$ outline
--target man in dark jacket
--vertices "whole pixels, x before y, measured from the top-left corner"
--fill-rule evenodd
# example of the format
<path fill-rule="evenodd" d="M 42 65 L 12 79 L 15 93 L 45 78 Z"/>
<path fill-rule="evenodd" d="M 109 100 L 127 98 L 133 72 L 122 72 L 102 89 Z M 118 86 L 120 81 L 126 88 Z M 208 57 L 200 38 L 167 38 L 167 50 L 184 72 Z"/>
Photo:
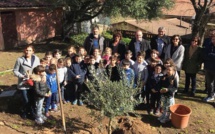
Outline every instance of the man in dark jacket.
<path fill-rule="evenodd" d="M 137 38 L 132 39 L 129 44 L 128 49 L 133 52 L 132 60 L 136 61 L 136 57 L 138 52 L 143 52 L 143 50 L 146 54 L 146 58 L 150 57 L 150 45 L 149 41 L 148 41 L 144 39 L 143 38 L 143 34 L 141 30 L 137 30 L 135 36 Z"/>
<path fill-rule="evenodd" d="M 159 53 L 159 57 L 163 60 L 165 55 L 164 51 L 166 47 L 166 46 L 170 44 L 170 40 L 168 36 L 165 35 L 166 30 L 165 29 L 164 27 L 159 27 L 158 30 L 158 35 L 156 35 L 152 38 L 150 43 L 151 49 L 154 49 L 158 51 Z"/>
<path fill-rule="evenodd" d="M 213 36 L 211 40 L 211 43 L 209 45 L 205 46 L 204 55 L 204 63 L 206 79 L 207 82 L 208 96 L 204 99 L 206 102 L 214 100 L 214 89 L 215 73 L 215 36 Z"/>
<path fill-rule="evenodd" d="M 88 37 L 87 36 L 83 45 L 85 49 L 87 52 L 87 54 L 92 55 L 94 50 L 95 49 L 99 49 L 101 53 L 102 53 L 105 47 L 105 39 L 104 37 L 100 35 L 99 31 L 99 27 L 97 25 L 93 27 L 92 32 L 93 33 L 90 33 Z"/>

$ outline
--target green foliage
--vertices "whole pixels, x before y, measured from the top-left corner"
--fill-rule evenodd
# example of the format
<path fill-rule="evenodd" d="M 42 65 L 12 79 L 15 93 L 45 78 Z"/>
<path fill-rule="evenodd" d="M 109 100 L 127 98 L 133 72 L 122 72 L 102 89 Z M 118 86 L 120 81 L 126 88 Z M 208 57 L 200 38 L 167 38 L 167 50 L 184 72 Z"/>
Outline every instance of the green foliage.
<path fill-rule="evenodd" d="M 96 108 L 101 111 L 101 115 L 104 116 L 108 116 L 106 117 L 112 118 L 116 116 L 122 115 L 126 113 L 131 112 L 133 111 L 135 106 L 139 103 L 138 99 L 134 99 L 134 95 L 135 96 L 139 93 L 140 89 L 138 88 L 133 88 L 133 84 L 129 84 L 131 85 L 129 87 L 124 80 L 121 80 L 117 82 L 112 82 L 109 78 L 105 72 L 104 72 L 98 75 L 97 77 L 94 73 L 95 78 L 94 80 L 86 83 L 91 92 L 86 96 L 86 101 L 87 101 Z M 121 79 L 124 74 L 122 72 L 121 74 Z"/>
<path fill-rule="evenodd" d="M 89 35 L 86 33 L 80 33 L 82 34 L 72 35 L 71 38 L 72 43 L 74 43 L 74 45 L 78 46 L 82 46 L 84 44 L 85 38 Z"/>

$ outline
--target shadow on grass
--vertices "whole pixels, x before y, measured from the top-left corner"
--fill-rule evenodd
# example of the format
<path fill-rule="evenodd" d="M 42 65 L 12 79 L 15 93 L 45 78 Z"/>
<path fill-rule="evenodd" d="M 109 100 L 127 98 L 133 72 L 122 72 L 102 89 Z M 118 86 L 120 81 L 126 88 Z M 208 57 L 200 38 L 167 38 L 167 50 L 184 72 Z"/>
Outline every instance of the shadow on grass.
<path fill-rule="evenodd" d="M 159 123 L 161 122 L 157 119 L 158 117 L 151 115 L 146 114 L 142 114 L 141 117 L 142 117 L 141 120 L 145 123 L 150 124 L 150 126 L 155 127 L 160 127 L 169 128 L 173 127 L 172 123 L 170 122 L 172 121 L 170 121 L 166 123 Z"/>

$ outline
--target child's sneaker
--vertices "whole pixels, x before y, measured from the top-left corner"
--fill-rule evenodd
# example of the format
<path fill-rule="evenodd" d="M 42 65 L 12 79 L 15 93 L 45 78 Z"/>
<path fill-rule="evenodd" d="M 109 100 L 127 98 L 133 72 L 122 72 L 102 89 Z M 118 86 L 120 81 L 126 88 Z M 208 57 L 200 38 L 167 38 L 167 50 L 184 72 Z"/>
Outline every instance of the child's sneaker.
<path fill-rule="evenodd" d="M 153 114 L 154 110 L 152 108 L 149 113 L 151 116 Z"/>
<path fill-rule="evenodd" d="M 51 116 L 50 115 L 49 112 L 45 113 L 46 118 L 47 117 Z"/>
<path fill-rule="evenodd" d="M 160 121 L 165 117 L 165 113 L 164 113 L 157 119 Z"/>
<path fill-rule="evenodd" d="M 84 105 L 83 104 L 82 100 L 78 100 L 78 105 L 80 106 Z"/>
<path fill-rule="evenodd" d="M 35 122 L 38 124 L 43 124 L 44 122 L 45 121 L 41 118 L 37 118 L 36 120 L 35 118 Z"/>
<path fill-rule="evenodd" d="M 46 121 L 47 119 L 47 117 L 43 115 L 42 116 L 43 121 Z"/>
<path fill-rule="evenodd" d="M 170 121 L 169 117 L 165 117 L 159 121 L 162 123 L 165 123 L 169 121 Z"/>
<path fill-rule="evenodd" d="M 73 105 L 77 105 L 77 99 L 73 101 L 72 104 Z"/>
<path fill-rule="evenodd" d="M 158 115 L 156 116 L 160 115 L 160 111 L 157 109 L 155 113 L 155 115 Z"/>

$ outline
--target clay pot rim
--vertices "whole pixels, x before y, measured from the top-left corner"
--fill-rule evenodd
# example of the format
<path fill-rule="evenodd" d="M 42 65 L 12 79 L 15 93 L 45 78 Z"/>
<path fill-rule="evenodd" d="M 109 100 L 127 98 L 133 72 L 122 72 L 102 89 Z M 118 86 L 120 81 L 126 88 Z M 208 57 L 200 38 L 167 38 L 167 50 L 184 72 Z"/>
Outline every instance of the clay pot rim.
<path fill-rule="evenodd" d="M 175 104 L 171 106 L 170 105 L 170 110 L 171 114 L 174 114 L 180 116 L 189 116 L 192 112 L 191 108 L 188 107 L 182 104 Z M 190 110 L 190 113 L 186 114 L 179 114 L 172 111 L 171 108 L 172 106 L 176 106 L 174 105 L 180 106 L 178 105 L 186 107 Z"/>

